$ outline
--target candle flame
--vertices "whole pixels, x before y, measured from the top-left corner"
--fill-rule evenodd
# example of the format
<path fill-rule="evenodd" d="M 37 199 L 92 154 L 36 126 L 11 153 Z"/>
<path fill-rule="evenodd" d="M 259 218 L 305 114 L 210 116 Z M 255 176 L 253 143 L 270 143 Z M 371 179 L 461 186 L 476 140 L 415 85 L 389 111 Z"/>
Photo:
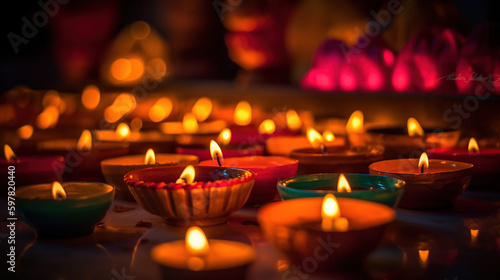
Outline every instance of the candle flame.
<path fill-rule="evenodd" d="M 55 127 L 58 121 L 59 115 L 59 113 L 58 108 L 53 105 L 50 105 L 44 109 L 37 117 L 36 121 L 37 123 L 37 127 L 41 129 L 45 129 Z"/>
<path fill-rule="evenodd" d="M 358 133 L 363 132 L 364 118 L 362 111 L 358 110 L 357 110 L 353 112 L 348 120 L 346 127 L 347 132 L 352 133 Z"/>
<path fill-rule="evenodd" d="M 17 157 L 9 145 L 5 144 L 4 147 L 4 154 L 7 161 L 17 160 Z"/>
<path fill-rule="evenodd" d="M 198 122 L 194 114 L 192 113 L 187 113 L 184 115 L 183 122 L 183 127 L 185 132 L 188 133 L 195 133 L 197 132 L 199 127 Z"/>
<path fill-rule="evenodd" d="M 412 117 L 410 117 L 407 121 L 407 125 L 408 135 L 411 137 L 420 137 L 424 136 L 424 130 L 416 119 Z"/>
<path fill-rule="evenodd" d="M 86 150 L 91 150 L 92 148 L 92 136 L 90 131 L 88 130 L 84 130 L 81 135 L 77 143 L 77 150 L 81 151 Z"/>
<path fill-rule="evenodd" d="M 479 147 L 477 142 L 475 138 L 471 137 L 473 138 L 470 138 L 468 145 L 468 152 L 471 153 L 479 153 Z"/>
<path fill-rule="evenodd" d="M 56 200 L 60 200 L 65 199 L 67 198 L 66 193 L 64 190 L 64 189 L 60 183 L 56 181 L 54 181 L 52 185 L 52 197 Z"/>
<path fill-rule="evenodd" d="M 223 160 L 223 155 L 221 150 L 218 144 L 213 140 L 211 140 L 210 145 L 210 153 L 213 160 L 217 160 L 219 164 L 220 166 Z"/>
<path fill-rule="evenodd" d="M 335 136 L 331 131 L 327 130 L 325 130 L 322 135 L 325 142 L 333 142 L 335 140 Z"/>
<path fill-rule="evenodd" d="M 276 126 L 274 121 L 270 119 L 266 119 L 259 125 L 258 130 L 260 134 L 272 134 L 275 132 Z"/>
<path fill-rule="evenodd" d="M 199 122 L 202 122 L 206 120 L 210 115 L 212 111 L 213 105 L 212 100 L 206 97 L 201 97 L 203 98 L 198 99 L 196 103 L 194 105 L 192 109 L 192 112 L 196 117 Z"/>
<path fill-rule="evenodd" d="M 150 109 L 148 113 L 150 119 L 154 122 L 158 122 L 162 121 L 170 115 L 172 111 L 173 105 L 172 101 L 168 98 L 167 97 L 163 97 L 158 99 L 155 103 Z"/>
<path fill-rule="evenodd" d="M 298 114 L 295 110 L 291 109 L 286 112 L 286 119 L 287 125 L 290 130 L 297 130 L 301 128 L 302 124 L 302 122 Z"/>
<path fill-rule="evenodd" d="M 420 173 L 424 173 L 428 170 L 429 166 L 429 160 L 427 155 L 424 151 L 421 156 L 418 163 L 418 167 L 420 171 Z"/>
<path fill-rule="evenodd" d="M 150 148 L 151 149 L 148 149 L 145 155 L 145 158 L 144 163 L 148 165 L 157 163 L 156 162 L 155 159 L 155 155 L 154 150 Z"/>
<path fill-rule="evenodd" d="M 116 130 L 116 134 L 120 139 L 124 139 L 130 135 L 130 130 L 129 126 L 125 123 L 121 123 L 117 126 Z"/>
<path fill-rule="evenodd" d="M 232 134 L 231 135 L 231 130 L 228 128 L 224 128 L 220 133 L 217 138 L 217 143 L 218 143 L 223 146 L 224 146 L 230 143 Z"/>
<path fill-rule="evenodd" d="M 351 191 L 350 185 L 349 184 L 344 174 L 340 174 L 338 181 L 337 190 L 339 192 L 346 192 L 350 193 Z"/>
<path fill-rule="evenodd" d="M 98 87 L 92 84 L 86 86 L 83 90 L 81 98 L 82 103 L 84 107 L 90 110 L 91 110 L 95 109 L 98 105 L 100 101 L 100 91 Z"/>
<path fill-rule="evenodd" d="M 192 165 L 188 165 L 183 171 L 180 176 L 176 183 L 180 183 L 184 184 L 184 183 L 188 185 L 193 183 L 195 176 L 195 170 L 193 166 Z"/>
<path fill-rule="evenodd" d="M 234 121 L 237 125 L 244 126 L 248 125 L 251 123 L 252 119 L 252 109 L 250 103 L 246 101 L 240 101 L 237 105 L 234 112 Z"/>
<path fill-rule="evenodd" d="M 104 114 L 105 120 L 110 123 L 114 123 L 121 119 L 124 115 L 131 112 L 136 108 L 137 102 L 135 98 L 132 94 L 127 93 L 123 93 L 118 95 L 112 104 L 105 109 Z"/>
<path fill-rule="evenodd" d="M 337 201 L 336 197 L 332 194 L 327 194 L 323 199 L 321 212 L 322 222 L 322 229 L 325 231 L 347 231 L 348 227 L 348 223 L 347 219 L 341 216 L 340 208 Z"/>
<path fill-rule="evenodd" d="M 419 248 L 419 260 L 422 267 L 426 267 L 427 265 L 429 253 L 429 250 L 420 250 Z"/>
<path fill-rule="evenodd" d="M 34 130 L 33 126 L 32 126 L 28 124 L 23 126 L 18 129 L 18 134 L 20 138 L 26 140 L 32 137 Z"/>
<path fill-rule="evenodd" d="M 193 226 L 188 229 L 186 233 L 186 248 L 190 256 L 187 264 L 189 269 L 197 271 L 202 269 L 205 265 L 205 259 L 204 261 L 205 256 L 209 253 L 209 246 L 208 241 L 205 234 L 202 229 L 196 226 Z"/>
<path fill-rule="evenodd" d="M 308 128 L 307 131 L 307 138 L 311 146 L 315 149 L 323 149 L 324 146 L 322 136 L 319 132 L 312 128 Z"/>
<path fill-rule="evenodd" d="M 470 229 L 471 241 L 471 243 L 475 243 L 477 239 L 479 229 Z"/>

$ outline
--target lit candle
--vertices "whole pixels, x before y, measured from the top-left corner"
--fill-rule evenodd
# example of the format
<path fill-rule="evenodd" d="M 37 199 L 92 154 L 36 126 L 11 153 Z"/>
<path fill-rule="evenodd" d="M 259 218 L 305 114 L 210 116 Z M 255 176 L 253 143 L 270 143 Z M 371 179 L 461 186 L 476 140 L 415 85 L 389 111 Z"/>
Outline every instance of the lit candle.
<path fill-rule="evenodd" d="M 364 116 L 362 112 L 363 111 L 357 110 L 352 113 L 348 120 L 348 121 L 346 125 L 346 130 L 348 137 L 349 142 L 351 146 L 357 147 L 361 147 L 365 145 L 364 132 Z"/>
<path fill-rule="evenodd" d="M 55 237 L 64 238 L 88 235 L 92 233 L 96 224 L 104 218 L 114 196 L 114 190 L 112 186 L 103 183 L 87 182 L 66 182 L 61 185 L 58 181 L 51 184 L 30 185 L 16 190 L 16 208 L 23 221 L 35 229 L 39 237 Z"/>
<path fill-rule="evenodd" d="M 323 231 L 335 231 L 344 232 L 348 230 L 349 226 L 349 222 L 345 217 L 341 217 L 341 213 L 339 207 L 336 197 L 332 194 L 327 194 L 323 199 L 322 208 L 321 212 L 322 220 L 321 227 Z"/>

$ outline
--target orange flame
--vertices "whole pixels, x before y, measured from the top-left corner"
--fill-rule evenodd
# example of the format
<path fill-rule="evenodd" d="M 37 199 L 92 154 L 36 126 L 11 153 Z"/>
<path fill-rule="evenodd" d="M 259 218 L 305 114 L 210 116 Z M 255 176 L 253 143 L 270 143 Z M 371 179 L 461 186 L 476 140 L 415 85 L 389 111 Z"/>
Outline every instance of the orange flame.
<path fill-rule="evenodd" d="M 327 194 L 324 198 L 322 204 L 321 214 L 322 218 L 322 229 L 325 231 L 348 231 L 348 220 L 341 216 L 340 208 L 337 201 L 336 197 L 332 194 Z"/>
<path fill-rule="evenodd" d="M 189 184 L 188 185 L 193 183 L 195 176 L 195 170 L 193 166 L 192 165 L 188 165 L 181 174 L 181 175 L 177 181 L 176 182 L 176 183 L 187 184 Z"/>
<path fill-rule="evenodd" d="M 470 229 L 471 241 L 472 243 L 476 242 L 478 234 L 479 229 Z"/>
<path fill-rule="evenodd" d="M 60 183 L 56 181 L 54 181 L 52 185 L 52 197 L 56 200 L 60 200 L 65 199 L 67 198 L 66 193 L 64 190 L 64 189 Z"/>
<path fill-rule="evenodd" d="M 340 174 L 338 181 L 337 191 L 340 192 L 346 192 L 350 193 L 351 191 L 350 185 L 349 184 L 344 174 Z"/>
<path fill-rule="evenodd" d="M 302 124 L 302 122 L 298 114 L 295 110 L 291 109 L 286 112 L 286 119 L 287 125 L 290 130 L 297 130 L 301 128 Z"/>
<path fill-rule="evenodd" d="M 231 135 L 231 130 L 228 128 L 224 128 L 220 133 L 217 138 L 217 143 L 218 143 L 223 146 L 224 146 L 230 143 L 232 134 Z"/>
<path fill-rule="evenodd" d="M 470 138 L 468 145 L 468 152 L 471 153 L 479 153 L 479 147 L 477 142 L 474 137 Z"/>
<path fill-rule="evenodd" d="M 152 164 L 154 165 L 156 163 L 155 159 L 155 155 L 154 150 L 150 148 L 151 149 L 148 149 L 145 155 L 144 165 L 145 164 L 149 165 Z"/>
<path fill-rule="evenodd" d="M 37 123 L 37 127 L 41 129 L 45 129 L 55 127 L 58 121 L 59 116 L 59 112 L 57 108 L 57 107 L 50 105 L 44 109 L 37 117 L 36 121 Z"/>
<path fill-rule="evenodd" d="M 244 126 L 248 125 L 251 123 L 252 119 L 252 109 L 250 104 L 246 101 L 240 101 L 237 105 L 234 112 L 234 121 L 237 125 Z"/>
<path fill-rule="evenodd" d="M 359 133 L 363 132 L 364 118 L 362 111 L 358 110 L 353 112 L 348 120 L 346 127 L 347 132 L 352 133 Z"/>
<path fill-rule="evenodd" d="M 88 130 L 84 130 L 81 135 L 77 143 L 77 150 L 83 151 L 84 150 L 91 150 L 92 148 L 92 136 L 90 131 Z"/>
<path fill-rule="evenodd" d="M 130 130 L 129 126 L 125 123 L 121 123 L 117 126 L 116 130 L 116 134 L 120 139 L 124 139 L 130 135 Z"/>
<path fill-rule="evenodd" d="M 213 140 L 211 140 L 210 145 L 210 153 L 213 160 L 217 160 L 219 164 L 220 166 L 223 160 L 223 155 L 221 150 L 218 144 Z"/>
<path fill-rule="evenodd" d="M 32 137 L 34 130 L 33 126 L 29 125 L 24 125 L 18 129 L 18 134 L 20 138 L 26 140 Z"/>
<path fill-rule="evenodd" d="M 186 249 L 189 255 L 188 261 L 187 266 L 188 264 L 189 269 L 197 271 L 202 269 L 205 265 L 205 258 L 209 251 L 209 246 L 208 241 L 205 234 L 202 229 L 196 226 L 193 226 L 188 229 L 186 233 Z"/>
<path fill-rule="evenodd" d="M 428 170 L 429 166 L 429 160 L 427 155 L 424 151 L 421 156 L 418 163 L 418 167 L 420 171 L 420 173 L 424 173 Z"/>
<path fill-rule="evenodd" d="M 415 118 L 411 117 L 407 120 L 407 125 L 408 135 L 411 137 L 420 137 L 424 136 L 424 131 L 419 123 Z"/>
<path fill-rule="evenodd" d="M 307 131 L 307 138 L 311 146 L 315 149 L 322 149 L 323 146 L 324 148 L 323 141 L 321 134 L 319 132 L 312 128 L 308 128 Z"/>
<path fill-rule="evenodd" d="M 429 253 L 429 250 L 420 250 L 419 248 L 419 260 L 422 267 L 426 267 L 427 265 Z"/>
<path fill-rule="evenodd" d="M 266 119 L 259 125 L 258 130 L 260 134 L 271 134 L 275 132 L 276 126 L 274 121 L 270 119 Z"/>
<path fill-rule="evenodd" d="M 159 99 L 158 99 L 155 104 L 151 107 L 148 113 L 150 119 L 154 122 L 159 122 L 163 120 L 168 117 L 171 113 L 172 111 L 173 105 L 172 101 L 168 98 L 167 97 L 163 97 Z"/>
<path fill-rule="evenodd" d="M 4 147 L 4 154 L 7 161 L 17 160 L 17 157 L 9 145 L 5 144 Z"/>
<path fill-rule="evenodd" d="M 333 142 L 335 140 L 335 136 L 334 135 L 331 131 L 327 130 L 325 130 L 322 135 L 325 142 Z"/>
<path fill-rule="evenodd" d="M 209 98 L 205 97 L 201 97 L 203 98 L 198 99 L 196 103 L 194 105 L 192 109 L 192 112 L 196 117 L 199 122 L 202 122 L 206 120 L 210 115 L 212 111 L 213 106 L 212 102 Z"/>
<path fill-rule="evenodd" d="M 186 113 L 184 116 L 183 120 L 183 124 L 184 132 L 189 133 L 195 133 L 197 132 L 199 127 L 198 122 L 194 114 L 190 113 Z"/>
<path fill-rule="evenodd" d="M 81 100 L 84 107 L 90 110 L 91 110 L 95 109 L 98 105 L 100 101 L 100 92 L 98 87 L 92 84 L 90 84 L 85 87 L 82 93 Z"/>

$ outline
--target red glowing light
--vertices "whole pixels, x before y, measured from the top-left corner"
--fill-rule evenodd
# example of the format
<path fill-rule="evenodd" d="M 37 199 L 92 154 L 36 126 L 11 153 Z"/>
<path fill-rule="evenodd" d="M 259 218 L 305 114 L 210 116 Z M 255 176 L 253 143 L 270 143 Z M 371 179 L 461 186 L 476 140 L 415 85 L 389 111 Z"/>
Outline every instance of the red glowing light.
<path fill-rule="evenodd" d="M 408 90 L 410 83 L 409 75 L 407 66 L 402 65 L 398 65 L 394 71 L 392 78 L 392 82 L 393 86 L 396 91 L 403 91 Z"/>
<path fill-rule="evenodd" d="M 308 74 L 304 77 L 302 81 L 302 85 L 304 88 L 317 89 L 325 91 L 329 91 L 335 89 L 335 83 L 333 79 L 333 76 L 331 72 L 325 69 L 311 69 Z"/>
<path fill-rule="evenodd" d="M 355 74 L 351 69 L 350 67 L 345 67 L 341 70 L 339 80 L 340 86 L 343 90 L 347 91 L 351 91 L 355 90 L 356 86 L 356 78 Z"/>
<path fill-rule="evenodd" d="M 384 50 L 383 53 L 383 57 L 385 64 L 387 67 L 391 67 L 393 65 L 394 61 L 394 56 L 392 52 L 388 50 Z"/>

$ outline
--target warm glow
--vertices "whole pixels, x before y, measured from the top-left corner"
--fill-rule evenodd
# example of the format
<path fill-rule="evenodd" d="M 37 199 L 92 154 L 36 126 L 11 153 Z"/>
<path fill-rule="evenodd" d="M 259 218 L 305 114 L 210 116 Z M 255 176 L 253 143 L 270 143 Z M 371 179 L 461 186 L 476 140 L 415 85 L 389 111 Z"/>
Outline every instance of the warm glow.
<path fill-rule="evenodd" d="M 205 234 L 202 229 L 196 226 L 193 226 L 188 229 L 186 233 L 186 248 L 189 254 L 192 256 L 202 257 L 208 254 L 209 250 L 209 246 L 208 241 Z"/>
<path fill-rule="evenodd" d="M 57 108 L 52 105 L 50 105 L 44 109 L 37 117 L 36 121 L 37 123 L 37 127 L 41 129 L 45 129 L 55 127 L 58 121 L 59 116 L 59 112 Z"/>
<path fill-rule="evenodd" d="M 213 160 L 217 160 L 219 164 L 220 166 L 223 160 L 223 155 L 221 150 L 218 144 L 213 140 L 211 140 L 210 143 L 210 153 Z"/>
<path fill-rule="evenodd" d="M 90 110 L 91 110 L 95 109 L 98 105 L 100 101 L 100 92 L 98 87 L 92 84 L 90 84 L 85 87 L 82 93 L 81 100 L 84 107 Z"/>
<path fill-rule="evenodd" d="M 149 24 L 143 21 L 135 21 L 130 27 L 130 36 L 136 40 L 140 40 L 145 39 L 150 33 L 150 29 L 151 31 Z"/>
<path fill-rule="evenodd" d="M 353 112 L 348 120 L 346 127 L 347 132 L 358 133 L 363 132 L 364 118 L 362 111 L 358 110 L 354 112 Z"/>
<path fill-rule="evenodd" d="M 274 133 L 276 128 L 275 123 L 274 121 L 270 119 L 266 119 L 259 125 L 258 130 L 260 134 L 270 134 Z"/>
<path fill-rule="evenodd" d="M 479 147 L 477 142 L 474 137 L 470 138 L 468 145 L 468 152 L 471 153 L 479 153 Z"/>
<path fill-rule="evenodd" d="M 131 81 L 136 80 L 143 76 L 145 68 L 143 60 L 139 58 L 131 58 L 133 59 L 129 59 L 131 66 L 131 71 L 127 79 Z"/>
<path fill-rule="evenodd" d="M 26 140 L 30 138 L 33 134 L 34 130 L 33 126 L 29 125 L 24 125 L 18 129 L 18 134 L 20 138 Z"/>
<path fill-rule="evenodd" d="M 132 119 L 130 123 L 130 127 L 132 131 L 140 131 L 143 125 L 143 121 L 138 117 L 136 117 Z"/>
<path fill-rule="evenodd" d="M 116 99 L 114 100 L 113 104 L 107 107 L 104 112 L 104 116 L 106 121 L 110 123 L 114 123 L 121 119 L 124 115 L 131 112 L 136 108 L 137 102 L 135 98 L 132 94 L 127 93 L 123 93 L 118 95 Z"/>
<path fill-rule="evenodd" d="M 224 128 L 220 133 L 217 138 L 217 143 L 218 143 L 223 146 L 228 145 L 231 140 L 231 135 L 232 137 L 231 130 L 228 128 Z"/>
<path fill-rule="evenodd" d="M 323 145 L 323 140 L 322 136 L 319 132 L 312 128 L 308 128 L 307 131 L 307 138 L 309 142 L 314 149 L 322 149 Z"/>
<path fill-rule="evenodd" d="M 407 122 L 407 126 L 408 134 L 410 137 L 420 137 L 424 136 L 424 131 L 419 123 L 415 118 L 411 117 L 410 117 Z"/>
<path fill-rule="evenodd" d="M 48 90 L 44 95 L 42 102 L 43 107 L 45 108 L 49 106 L 53 106 L 57 108 L 61 105 L 62 101 L 62 100 L 59 93 L 55 90 Z"/>
<path fill-rule="evenodd" d="M 338 181 L 337 190 L 339 192 L 346 192 L 350 193 L 351 191 L 350 185 L 349 184 L 344 174 L 340 174 Z"/>
<path fill-rule="evenodd" d="M 212 111 L 213 106 L 212 102 L 209 98 L 205 97 L 202 97 L 195 103 L 192 109 L 192 112 L 196 117 L 199 122 L 202 122 L 206 120 L 210 115 Z"/>
<path fill-rule="evenodd" d="M 322 222 L 322 230 L 327 231 L 347 231 L 348 227 L 348 222 L 346 218 L 342 217 L 338 203 L 336 197 L 332 194 L 327 194 L 323 199 L 321 212 Z"/>
<path fill-rule="evenodd" d="M 429 166 L 429 160 L 427 155 L 424 151 L 421 156 L 418 163 L 418 167 L 420 171 L 420 173 L 424 173 L 428 170 Z"/>
<path fill-rule="evenodd" d="M 333 142 L 335 140 L 335 136 L 334 135 L 331 131 L 327 130 L 326 129 L 323 133 L 323 140 L 326 142 Z"/>
<path fill-rule="evenodd" d="M 155 155 L 154 150 L 150 148 L 151 149 L 148 149 L 145 155 L 144 165 L 145 164 L 149 165 L 151 164 L 155 164 Z"/>
<path fill-rule="evenodd" d="M 302 124 L 302 122 L 298 114 L 295 110 L 291 109 L 286 112 L 286 120 L 288 128 L 292 130 L 297 130 L 301 128 Z"/>
<path fill-rule="evenodd" d="M 427 265 L 428 258 L 429 254 L 429 250 L 419 250 L 419 260 L 422 267 L 426 267 Z"/>
<path fill-rule="evenodd" d="M 477 240 L 478 232 L 480 230 L 476 229 L 470 229 L 471 241 L 473 243 Z"/>
<path fill-rule="evenodd" d="M 15 154 L 9 145 L 5 144 L 4 147 L 4 154 L 7 161 L 16 160 L 17 158 Z"/>
<path fill-rule="evenodd" d="M 149 113 L 149 118 L 154 122 L 158 122 L 162 121 L 169 116 L 172 111 L 173 105 L 172 101 L 168 98 L 167 97 L 163 97 L 159 99 L 158 99 L 156 103 L 150 108 Z"/>
<path fill-rule="evenodd" d="M 127 59 L 123 58 L 120 58 L 113 62 L 111 66 L 111 75 L 117 80 L 123 80 L 127 79 L 130 75 L 132 71 L 132 66 L 131 62 Z"/>
<path fill-rule="evenodd" d="M 129 126 L 125 123 L 121 123 L 117 126 L 116 130 L 116 134 L 118 138 L 123 139 L 124 139 L 130 135 L 130 130 Z"/>
<path fill-rule="evenodd" d="M 81 150 L 79 151 L 86 150 L 91 150 L 92 148 L 92 136 L 90 131 L 88 130 L 84 130 L 81 135 L 77 143 L 77 150 Z"/>
<path fill-rule="evenodd" d="M 188 133 L 195 133 L 197 132 L 199 127 L 198 122 L 194 114 L 192 113 L 187 113 L 184 115 L 183 122 L 183 127 L 185 132 Z"/>
<path fill-rule="evenodd" d="M 59 182 L 55 181 L 52 185 L 52 197 L 57 200 L 65 199 L 67 198 L 66 193 L 63 188 L 61 184 Z"/>
<path fill-rule="evenodd" d="M 192 165 L 188 165 L 181 174 L 181 175 L 177 181 L 176 182 L 176 183 L 187 184 L 189 184 L 188 185 L 193 183 L 195 175 L 195 170 L 193 166 Z"/>
<path fill-rule="evenodd" d="M 245 126 L 250 124 L 252 120 L 252 112 L 251 105 L 246 101 L 240 101 L 237 105 L 234 112 L 234 121 L 237 125 L 244 126 Z"/>

